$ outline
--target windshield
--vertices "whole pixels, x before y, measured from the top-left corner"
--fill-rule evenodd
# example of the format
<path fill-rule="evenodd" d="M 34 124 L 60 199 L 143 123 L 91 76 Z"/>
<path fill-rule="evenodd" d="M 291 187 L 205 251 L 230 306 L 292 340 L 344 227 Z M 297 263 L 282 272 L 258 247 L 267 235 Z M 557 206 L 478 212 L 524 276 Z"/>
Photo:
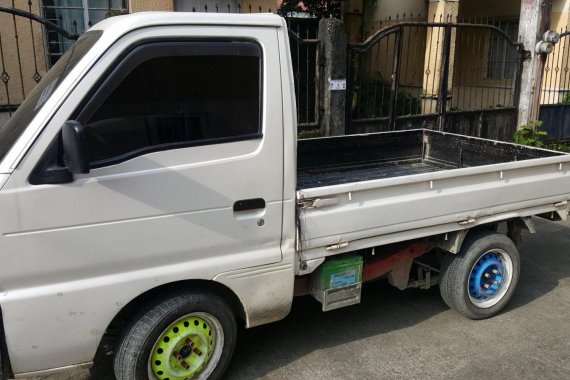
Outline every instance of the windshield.
<path fill-rule="evenodd" d="M 0 128 L 0 161 L 4 158 L 7 153 L 42 107 L 46 101 L 68 74 L 85 55 L 96 42 L 102 34 L 102 31 L 91 31 L 83 34 L 78 40 L 57 62 L 33 90 L 6 124 Z"/>

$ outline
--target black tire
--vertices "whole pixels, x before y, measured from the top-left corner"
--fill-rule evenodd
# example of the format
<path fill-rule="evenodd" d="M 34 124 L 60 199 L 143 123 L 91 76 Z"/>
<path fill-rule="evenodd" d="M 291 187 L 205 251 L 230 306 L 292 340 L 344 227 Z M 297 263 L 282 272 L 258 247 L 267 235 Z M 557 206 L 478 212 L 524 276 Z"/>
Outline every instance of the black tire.
<path fill-rule="evenodd" d="M 210 358 L 202 371 L 207 371 L 209 366 L 214 366 L 209 374 L 203 372 L 199 374 L 198 379 L 220 379 L 230 362 L 235 347 L 237 330 L 235 317 L 227 303 L 221 296 L 212 292 L 185 292 L 169 296 L 147 308 L 137 315 L 125 329 L 119 340 L 114 360 L 114 371 L 117 380 L 156 380 L 155 376 L 150 368 L 150 355 L 157 341 L 169 326 L 183 317 L 191 315 L 206 315 L 213 318 L 218 322 L 223 332 L 222 337 L 222 350 L 217 363 L 210 364 L 215 358 Z"/>
<path fill-rule="evenodd" d="M 513 295 L 518 282 L 520 270 L 520 259 L 517 247 L 509 238 L 493 231 L 484 230 L 470 233 L 463 244 L 461 251 L 457 254 L 445 254 L 442 259 L 440 278 L 440 292 L 443 299 L 446 304 L 468 318 L 473 319 L 482 319 L 491 317 L 503 309 Z M 487 259 L 498 261 L 504 265 L 500 268 L 498 274 L 490 274 L 489 271 L 498 269 L 478 270 L 478 268 L 485 267 Z M 473 283 L 493 286 L 492 282 L 496 284 L 498 283 L 497 289 L 483 289 L 474 285 Z M 484 292 L 495 292 L 488 296 L 478 293 L 477 288 Z M 483 278 L 479 275 L 499 277 L 489 279 Z M 477 278 L 481 278 L 480 282 L 475 282 Z M 492 279 L 499 280 L 498 282 L 493 282 Z"/>
<path fill-rule="evenodd" d="M 0 329 L 0 380 L 7 380 L 11 371 L 9 364 L 9 359 L 8 359 L 6 343 L 5 337 L 2 331 Z M 0 325 L 1 323 L 1 317 L 0 319 Z"/>

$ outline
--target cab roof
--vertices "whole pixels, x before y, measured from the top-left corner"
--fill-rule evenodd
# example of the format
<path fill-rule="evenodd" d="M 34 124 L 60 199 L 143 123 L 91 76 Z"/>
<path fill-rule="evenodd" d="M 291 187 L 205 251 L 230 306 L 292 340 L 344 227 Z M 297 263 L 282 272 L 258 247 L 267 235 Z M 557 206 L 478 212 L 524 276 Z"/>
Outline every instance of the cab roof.
<path fill-rule="evenodd" d="M 106 19 L 94 25 L 90 30 L 100 30 L 106 32 L 111 31 L 115 34 L 121 35 L 140 28 L 147 27 L 165 25 L 171 26 L 178 25 L 209 25 L 232 26 L 252 26 L 281 27 L 285 26 L 284 20 L 280 17 L 271 13 L 243 14 L 215 13 L 181 12 L 142 12 L 112 17 Z"/>

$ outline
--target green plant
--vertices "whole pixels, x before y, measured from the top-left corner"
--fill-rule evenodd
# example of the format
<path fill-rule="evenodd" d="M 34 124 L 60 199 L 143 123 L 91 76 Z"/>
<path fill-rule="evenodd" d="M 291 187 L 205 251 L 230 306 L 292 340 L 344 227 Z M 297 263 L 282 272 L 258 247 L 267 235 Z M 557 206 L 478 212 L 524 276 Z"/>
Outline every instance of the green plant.
<path fill-rule="evenodd" d="M 567 92 L 564 97 L 562 101 L 562 104 L 570 104 L 570 92 Z"/>
<path fill-rule="evenodd" d="M 514 134 L 513 138 L 514 142 L 518 144 L 536 147 L 544 147 L 543 137 L 547 136 L 548 133 L 540 130 L 543 123 L 539 120 L 533 120 L 528 125 L 524 125 L 519 128 Z"/>
<path fill-rule="evenodd" d="M 552 150 L 560 151 L 563 152 L 570 153 L 570 142 L 566 141 L 567 142 L 556 142 L 545 144 L 545 148 Z"/>

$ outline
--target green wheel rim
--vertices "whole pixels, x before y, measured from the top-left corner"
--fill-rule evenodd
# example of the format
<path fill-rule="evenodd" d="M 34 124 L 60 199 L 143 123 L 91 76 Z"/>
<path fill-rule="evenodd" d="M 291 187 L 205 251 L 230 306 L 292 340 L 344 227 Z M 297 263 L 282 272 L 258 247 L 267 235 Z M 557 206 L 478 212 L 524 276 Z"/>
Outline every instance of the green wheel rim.
<path fill-rule="evenodd" d="M 200 315 L 187 315 L 168 326 L 156 342 L 153 348 L 150 358 L 150 366 L 153 374 L 159 380 L 184 380 L 193 379 L 201 373 L 208 363 L 215 348 L 215 337 L 216 331 L 207 320 Z"/>

